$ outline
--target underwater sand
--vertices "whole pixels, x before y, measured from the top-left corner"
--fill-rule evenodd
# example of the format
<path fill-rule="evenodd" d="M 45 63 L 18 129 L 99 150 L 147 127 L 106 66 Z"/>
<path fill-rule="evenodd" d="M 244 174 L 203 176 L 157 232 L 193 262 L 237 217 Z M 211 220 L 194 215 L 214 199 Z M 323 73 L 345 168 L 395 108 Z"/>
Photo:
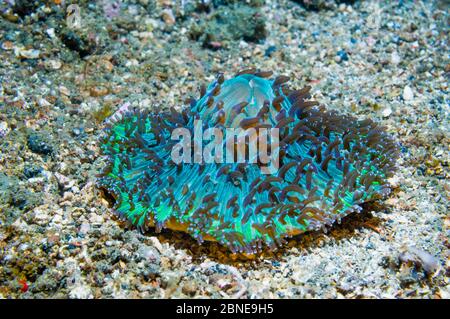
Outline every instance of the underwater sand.
<path fill-rule="evenodd" d="M 450 202 L 450 121 L 448 83 L 450 69 L 448 36 L 449 6 L 448 1 L 357 1 L 353 4 L 337 4 L 332 1 L 307 1 L 326 4 L 306 8 L 297 1 L 250 1 L 248 5 L 225 1 L 213 1 L 205 6 L 196 5 L 196 1 L 122 1 L 119 10 L 106 1 L 80 1 L 81 27 L 73 30 L 67 26 L 65 9 L 51 1 L 42 1 L 39 8 L 25 3 L 11 11 L 9 1 L 0 4 L 0 298 L 404 298 L 450 298 L 449 274 Z M 96 176 L 106 164 L 99 151 L 99 139 L 107 118 L 125 104 L 142 108 L 181 106 L 190 95 L 197 96 L 199 85 L 210 82 L 220 70 L 228 77 L 250 66 L 290 76 L 294 86 L 311 85 L 313 98 L 331 109 L 363 119 L 370 118 L 384 126 L 400 142 L 401 154 L 396 175 L 389 180 L 393 192 L 384 200 L 365 205 L 362 213 L 349 215 L 343 221 L 324 232 L 307 233 L 290 239 L 285 247 L 275 252 L 267 250 L 250 258 L 234 254 L 216 243 L 199 244 L 187 234 L 165 230 L 157 235 L 152 229 L 144 235 L 115 217 L 106 198 L 95 187 Z"/>

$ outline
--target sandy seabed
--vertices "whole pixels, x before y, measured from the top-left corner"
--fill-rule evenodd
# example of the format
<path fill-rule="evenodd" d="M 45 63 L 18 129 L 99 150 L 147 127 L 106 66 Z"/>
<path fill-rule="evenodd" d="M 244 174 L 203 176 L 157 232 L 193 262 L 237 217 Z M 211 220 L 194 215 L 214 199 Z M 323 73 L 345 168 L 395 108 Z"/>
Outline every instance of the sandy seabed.
<path fill-rule="evenodd" d="M 81 27 L 73 29 L 67 25 L 66 10 L 56 1 L 41 1 L 37 7 L 30 1 L 22 1 L 11 10 L 10 0 L 0 3 L 0 297 L 7 298 L 307 298 L 450 298 L 449 225 L 450 184 L 449 180 L 450 128 L 448 82 L 450 69 L 448 36 L 449 6 L 448 1 L 356 1 L 352 4 L 340 4 L 330 1 L 282 1 L 249 1 L 247 5 L 228 0 L 199 5 L 194 1 L 122 1 L 118 8 L 111 5 L 112 1 L 80 1 Z M 126 103 L 141 108 L 181 106 L 187 97 L 198 94 L 198 86 L 211 81 L 220 70 L 229 76 L 249 66 L 290 76 L 296 87 L 311 85 L 314 99 L 332 109 L 361 118 L 370 118 L 382 124 L 399 141 L 401 152 L 397 173 L 389 181 L 394 191 L 384 200 L 366 205 L 361 213 L 349 216 L 326 232 L 308 233 L 291 239 L 285 247 L 275 252 L 266 251 L 251 258 L 231 254 L 226 248 L 214 243 L 198 244 L 186 234 L 171 231 L 140 233 L 113 215 L 107 201 L 95 187 L 95 175 L 106 165 L 99 151 L 99 140 L 106 119 Z"/>

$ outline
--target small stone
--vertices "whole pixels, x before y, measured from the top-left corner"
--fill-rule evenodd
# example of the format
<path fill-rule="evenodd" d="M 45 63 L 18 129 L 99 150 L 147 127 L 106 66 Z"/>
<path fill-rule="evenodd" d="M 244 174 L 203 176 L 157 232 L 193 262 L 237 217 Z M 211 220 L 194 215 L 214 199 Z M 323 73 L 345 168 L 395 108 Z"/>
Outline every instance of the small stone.
<path fill-rule="evenodd" d="M 47 60 L 45 64 L 48 69 L 58 70 L 59 69 L 62 67 L 62 62 L 59 60 Z"/>
<path fill-rule="evenodd" d="M 108 94 L 108 89 L 104 87 L 99 86 L 95 86 L 90 89 L 90 95 L 93 97 L 100 97 Z"/>
<path fill-rule="evenodd" d="M 92 41 L 89 41 L 82 39 L 76 34 L 72 31 L 68 31 L 70 32 L 63 32 L 60 37 L 65 46 L 71 50 L 78 52 L 78 53 L 82 58 L 90 54 L 91 54 L 94 49 L 94 45 L 93 45 Z"/>
<path fill-rule="evenodd" d="M 396 206 L 398 204 L 399 200 L 396 198 L 387 198 L 389 199 L 385 200 L 385 204 L 389 206 Z"/>
<path fill-rule="evenodd" d="M 447 285 L 447 286 L 441 289 L 440 290 L 440 294 L 442 299 L 450 299 L 450 285 Z"/>
<path fill-rule="evenodd" d="M 413 92 L 411 88 L 412 87 L 406 86 L 405 85 L 403 92 L 403 98 L 405 101 L 409 101 L 413 100 L 414 96 Z"/>
<path fill-rule="evenodd" d="M 49 154 L 53 152 L 53 149 L 49 143 L 45 140 L 43 135 L 38 134 L 34 133 L 29 136 L 27 140 L 27 144 L 30 150 L 36 153 L 45 155 Z"/>
<path fill-rule="evenodd" d="M 393 65 L 397 65 L 401 62 L 401 58 L 395 50 L 391 55 L 391 62 Z"/>
<path fill-rule="evenodd" d="M 9 41 L 4 41 L 6 42 L 3 42 L 1 47 L 3 47 L 1 48 L 8 51 L 13 49 L 14 47 L 14 46 L 13 42 Z"/>
<path fill-rule="evenodd" d="M 47 224 L 48 220 L 49 222 L 50 217 L 46 211 L 45 208 L 37 207 L 33 212 L 34 218 L 34 222 L 39 225 L 42 225 Z"/>
<path fill-rule="evenodd" d="M 394 176 L 388 179 L 388 183 L 390 184 L 390 187 L 394 189 L 400 187 L 401 183 L 400 182 L 400 178 L 398 176 Z"/>
<path fill-rule="evenodd" d="M 139 61 L 136 59 L 129 59 L 125 64 L 126 67 L 137 66 L 139 65 Z"/>
<path fill-rule="evenodd" d="M 114 66 L 109 60 L 105 59 L 103 61 L 102 59 L 102 64 L 104 69 L 109 72 L 113 72 L 112 71 L 114 68 Z"/>
<path fill-rule="evenodd" d="M 26 165 L 23 170 L 23 175 L 29 179 L 35 177 L 41 173 L 42 172 L 42 168 L 37 166 Z"/>
<path fill-rule="evenodd" d="M 56 174 L 54 174 L 60 187 L 65 190 L 69 190 L 75 183 L 75 181 L 70 179 L 67 177 L 57 172 L 54 173 Z"/>
<path fill-rule="evenodd" d="M 392 109 L 389 107 L 385 108 L 382 112 L 382 116 L 386 118 L 387 117 L 389 117 L 392 113 Z"/>
<path fill-rule="evenodd" d="M 72 192 L 64 192 L 63 197 L 63 201 L 69 201 L 73 199 L 74 195 Z"/>
<path fill-rule="evenodd" d="M 277 47 L 273 45 L 270 46 L 266 49 L 264 54 L 266 57 L 270 57 L 277 51 Z"/>
<path fill-rule="evenodd" d="M 192 297 L 195 295 L 198 290 L 197 284 L 195 282 L 191 281 L 190 281 L 183 284 L 182 291 L 184 294 L 189 296 Z"/>
<path fill-rule="evenodd" d="M 16 14 L 8 10 L 7 12 L 2 15 L 2 17 L 6 19 L 8 21 L 13 22 L 17 22 L 19 20 L 19 16 Z"/>
<path fill-rule="evenodd" d="M 103 219 L 104 220 L 102 216 L 94 213 L 91 213 L 89 218 L 89 222 L 93 225 L 100 225 L 103 223 Z"/>
<path fill-rule="evenodd" d="M 47 99 L 41 98 L 38 100 L 38 104 L 39 106 L 44 108 L 47 107 L 51 106 L 51 103 L 46 100 Z"/>
<path fill-rule="evenodd" d="M 67 174 L 69 172 L 69 168 L 67 164 L 65 162 L 61 162 L 59 165 L 59 170 L 58 168 L 59 172 L 61 172 L 63 174 Z"/>
<path fill-rule="evenodd" d="M 219 278 L 216 283 L 219 288 L 223 290 L 228 290 L 231 286 L 232 288 L 232 284 L 230 280 L 222 278 Z"/>
<path fill-rule="evenodd" d="M 70 290 L 69 294 L 69 298 L 74 299 L 92 299 L 93 297 L 90 287 L 86 285 L 77 285 Z"/>
<path fill-rule="evenodd" d="M 35 59 L 39 58 L 40 54 L 40 51 L 38 50 L 32 49 L 16 48 L 15 51 L 15 55 L 20 58 L 27 59 Z"/>
<path fill-rule="evenodd" d="M 344 61 L 348 61 L 349 59 L 347 52 L 344 50 L 339 50 L 336 55 L 336 61 L 339 62 Z"/>
<path fill-rule="evenodd" d="M 164 288 L 171 288 L 176 287 L 180 279 L 180 275 L 178 272 L 172 271 L 168 271 L 170 272 L 165 272 L 161 277 L 161 286 Z"/>
<path fill-rule="evenodd" d="M 146 261 L 153 262 L 159 261 L 160 256 L 158 252 L 155 248 L 147 246 L 143 247 L 138 251 L 139 256 L 146 260 Z"/>
<path fill-rule="evenodd" d="M 450 72 L 450 63 L 446 64 L 446 66 L 444 68 L 445 72 Z"/>
<path fill-rule="evenodd" d="M 149 237 L 149 239 L 152 243 L 155 248 L 161 253 L 165 252 L 164 251 L 164 250 L 158 238 L 153 236 L 151 237 Z"/>
<path fill-rule="evenodd" d="M 82 223 L 79 229 L 79 234 L 81 235 L 85 235 L 90 231 L 91 227 L 89 223 Z"/>
<path fill-rule="evenodd" d="M 55 36 L 55 30 L 54 28 L 50 28 L 46 30 L 47 35 L 51 38 L 54 38 Z"/>
<path fill-rule="evenodd" d="M 369 47 L 371 47 L 375 45 L 377 41 L 376 39 L 371 36 L 369 36 L 366 38 L 366 42 Z"/>
<path fill-rule="evenodd" d="M 167 25 L 171 26 L 175 24 L 175 18 L 171 9 L 166 9 L 164 10 L 163 10 L 161 15 L 163 20 Z"/>
<path fill-rule="evenodd" d="M 73 131 L 72 131 L 75 136 L 79 136 L 81 134 L 81 130 L 78 128 L 74 128 Z"/>
<path fill-rule="evenodd" d="M 70 96 L 70 92 L 68 88 L 64 86 L 60 85 L 62 86 L 59 86 L 59 91 L 62 95 L 69 96 Z"/>
<path fill-rule="evenodd" d="M 355 288 L 351 283 L 343 282 L 336 287 L 338 291 L 345 295 L 353 291 L 354 291 Z"/>
<path fill-rule="evenodd" d="M 0 138 L 2 138 L 6 136 L 9 132 L 10 130 L 8 126 L 8 123 L 4 121 L 0 122 Z"/>
<path fill-rule="evenodd" d="M 410 286 L 416 282 L 419 281 L 419 277 L 417 273 L 407 268 L 404 268 L 400 273 L 398 277 L 399 281 L 400 281 L 400 285 L 402 288 L 406 288 Z"/>

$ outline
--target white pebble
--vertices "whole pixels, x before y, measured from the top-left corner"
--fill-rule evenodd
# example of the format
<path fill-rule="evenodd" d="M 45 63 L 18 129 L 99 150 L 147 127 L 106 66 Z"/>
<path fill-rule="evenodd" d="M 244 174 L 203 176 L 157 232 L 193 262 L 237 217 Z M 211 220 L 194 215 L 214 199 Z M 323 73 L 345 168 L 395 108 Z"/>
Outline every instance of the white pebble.
<path fill-rule="evenodd" d="M 401 58 L 395 50 L 391 55 L 391 62 L 393 65 L 397 65 L 401 62 Z"/>
<path fill-rule="evenodd" d="M 103 217 L 97 214 L 93 213 L 91 213 L 89 219 L 90 223 L 93 225 L 99 225 L 103 223 Z"/>
<path fill-rule="evenodd" d="M 51 38 L 54 38 L 55 36 L 55 30 L 54 28 L 50 28 L 46 30 L 47 35 Z"/>
<path fill-rule="evenodd" d="M 40 52 L 39 50 L 31 49 L 25 49 L 22 47 L 18 47 L 20 48 L 15 48 L 15 55 L 20 58 L 32 59 L 36 59 L 39 58 L 40 54 Z"/>
<path fill-rule="evenodd" d="M 86 223 L 82 223 L 79 230 L 79 233 L 83 235 L 87 234 L 90 230 L 90 224 Z"/>
<path fill-rule="evenodd" d="M 389 117 L 392 113 L 392 109 L 389 107 L 385 108 L 382 112 L 382 116 L 385 117 Z"/>
<path fill-rule="evenodd" d="M 61 61 L 56 59 L 54 59 L 46 61 L 46 64 L 49 69 L 59 70 L 62 66 L 62 62 Z"/>
<path fill-rule="evenodd" d="M 69 298 L 74 299 L 92 299 L 93 297 L 90 287 L 86 285 L 78 285 L 71 289 L 69 293 Z"/>
<path fill-rule="evenodd" d="M 158 238 L 153 236 L 148 238 L 150 239 L 150 240 L 155 248 L 161 253 L 163 253 L 164 250 Z"/>
<path fill-rule="evenodd" d="M 413 100 L 414 96 L 413 92 L 411 88 L 412 87 L 406 86 L 405 85 L 403 92 L 403 98 L 405 101 L 409 101 Z"/>
<path fill-rule="evenodd" d="M 10 130 L 8 126 L 8 123 L 3 121 L 4 122 L 0 122 L 0 138 L 1 138 L 7 135 Z"/>

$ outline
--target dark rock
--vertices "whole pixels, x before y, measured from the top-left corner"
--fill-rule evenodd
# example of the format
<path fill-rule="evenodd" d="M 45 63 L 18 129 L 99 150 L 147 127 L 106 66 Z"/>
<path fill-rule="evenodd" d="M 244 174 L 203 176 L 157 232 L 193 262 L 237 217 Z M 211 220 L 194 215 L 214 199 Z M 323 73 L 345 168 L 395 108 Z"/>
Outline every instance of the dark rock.
<path fill-rule="evenodd" d="M 348 53 L 347 55 L 346 51 L 342 50 L 339 50 L 337 53 L 337 55 L 340 59 L 340 61 L 347 61 L 349 60 Z"/>
<path fill-rule="evenodd" d="M 62 100 L 61 98 L 57 98 L 57 99 L 55 103 L 55 107 L 56 107 L 62 110 L 65 109 L 66 105 L 65 104 Z"/>
<path fill-rule="evenodd" d="M 293 0 L 293 1 L 302 5 L 305 9 L 317 11 L 320 10 L 327 10 L 336 8 L 338 4 L 343 3 L 349 4 L 353 4 L 357 0 Z"/>
<path fill-rule="evenodd" d="M 233 5 L 243 1 L 241 0 L 212 0 L 213 5 L 216 7 L 222 6 L 225 5 Z M 260 7 L 264 5 L 265 4 L 265 0 L 247 0 L 246 3 L 247 4 L 252 7 Z"/>
<path fill-rule="evenodd" d="M 42 169 L 41 167 L 30 165 L 25 165 L 23 172 L 24 176 L 29 179 L 35 177 L 41 173 Z"/>
<path fill-rule="evenodd" d="M 39 4 L 40 1 L 19 0 L 15 0 L 14 4 L 12 8 L 14 13 L 18 15 L 23 18 L 24 17 L 31 14 L 32 13 L 38 8 Z"/>
<path fill-rule="evenodd" d="M 2 217 L 4 217 L 3 221 L 7 224 L 12 223 L 15 219 L 21 213 L 25 210 L 30 210 L 38 205 L 42 202 L 42 198 L 37 194 L 22 186 L 20 186 L 20 180 L 16 177 L 11 177 L 4 174 L 0 174 L 0 194 L 3 194 L 0 197 L 0 205 L 9 205 L 10 209 L 6 210 Z"/>
<path fill-rule="evenodd" d="M 53 153 L 53 149 L 49 142 L 46 139 L 42 134 L 32 133 L 32 134 L 28 136 L 27 143 L 29 149 L 35 153 L 46 155 Z"/>
<path fill-rule="evenodd" d="M 191 26 L 189 33 L 191 39 L 202 42 L 204 48 L 217 49 L 222 47 L 222 43 L 244 40 L 250 42 L 260 42 L 266 38 L 267 33 L 265 25 L 265 18 L 259 8 L 255 8 L 247 5 L 237 4 L 231 6 L 223 6 L 214 11 L 208 19 L 201 19 L 198 23 Z"/>
<path fill-rule="evenodd" d="M 60 276 L 57 271 L 46 269 L 43 273 L 42 275 L 38 276 L 36 281 L 30 287 L 32 292 L 42 292 L 44 291 L 48 293 L 49 292 L 55 291 L 59 288 L 60 284 Z"/>
<path fill-rule="evenodd" d="M 269 46 L 265 51 L 265 56 L 267 57 L 271 57 L 273 54 L 274 53 L 277 51 L 277 47 L 272 45 L 273 46 Z"/>
<path fill-rule="evenodd" d="M 61 40 L 67 48 L 68 48 L 74 51 L 78 52 L 79 56 L 82 58 L 91 54 L 94 50 L 94 45 L 83 39 L 75 33 L 72 31 L 66 31 L 61 33 Z"/>
<path fill-rule="evenodd" d="M 112 272 L 112 267 L 110 263 L 105 260 L 99 260 L 95 265 L 97 271 L 101 272 L 99 273 L 107 274 Z"/>

